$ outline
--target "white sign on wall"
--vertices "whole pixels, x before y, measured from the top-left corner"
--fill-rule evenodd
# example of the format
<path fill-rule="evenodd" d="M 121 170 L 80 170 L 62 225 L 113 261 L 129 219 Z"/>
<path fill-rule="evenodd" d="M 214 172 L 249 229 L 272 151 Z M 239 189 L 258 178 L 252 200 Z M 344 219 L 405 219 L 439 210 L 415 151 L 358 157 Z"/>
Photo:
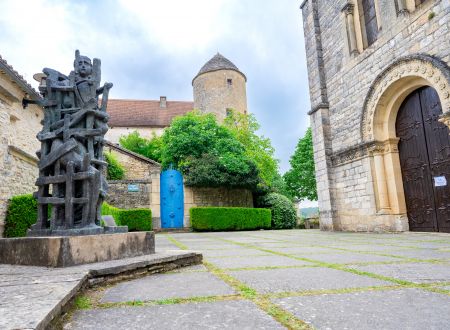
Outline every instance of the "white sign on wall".
<path fill-rule="evenodd" d="M 447 181 L 445 176 L 436 176 L 438 177 L 434 177 L 434 181 L 435 187 L 438 187 L 447 186 Z"/>

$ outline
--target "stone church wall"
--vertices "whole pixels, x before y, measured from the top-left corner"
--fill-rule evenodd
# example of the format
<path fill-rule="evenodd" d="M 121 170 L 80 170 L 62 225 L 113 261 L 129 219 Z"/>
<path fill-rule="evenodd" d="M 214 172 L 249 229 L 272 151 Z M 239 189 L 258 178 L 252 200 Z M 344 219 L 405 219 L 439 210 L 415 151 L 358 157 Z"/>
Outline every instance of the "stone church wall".
<path fill-rule="evenodd" d="M 400 231 L 407 230 L 405 223 L 406 211 L 400 207 L 394 207 L 388 215 L 379 211 L 376 182 L 377 178 L 374 174 L 374 157 L 361 132 L 364 103 L 371 87 L 378 76 L 395 61 L 404 56 L 416 54 L 428 54 L 448 64 L 450 63 L 449 41 L 450 37 L 450 0 L 427 0 L 412 12 L 404 16 L 397 14 L 394 0 L 376 0 L 381 28 L 378 38 L 373 44 L 365 49 L 360 49 L 356 56 L 350 55 L 345 13 L 342 11 L 348 0 L 329 1 L 305 0 L 302 7 L 310 91 L 311 108 L 310 115 L 314 144 L 317 182 L 322 229 L 358 231 Z M 383 167 L 386 172 L 401 170 L 390 168 L 386 163 Z M 397 152 L 393 144 L 389 152 L 393 153 Z M 389 198 L 398 197 L 391 194 Z"/>

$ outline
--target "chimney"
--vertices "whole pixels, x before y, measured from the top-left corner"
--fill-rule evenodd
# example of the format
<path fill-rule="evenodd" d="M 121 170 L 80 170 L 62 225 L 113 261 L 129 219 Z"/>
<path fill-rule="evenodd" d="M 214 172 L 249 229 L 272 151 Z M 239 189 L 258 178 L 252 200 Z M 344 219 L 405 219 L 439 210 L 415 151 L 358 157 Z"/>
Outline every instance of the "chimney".
<path fill-rule="evenodd" d="M 167 106 L 167 97 L 165 96 L 160 96 L 160 108 L 166 108 Z"/>

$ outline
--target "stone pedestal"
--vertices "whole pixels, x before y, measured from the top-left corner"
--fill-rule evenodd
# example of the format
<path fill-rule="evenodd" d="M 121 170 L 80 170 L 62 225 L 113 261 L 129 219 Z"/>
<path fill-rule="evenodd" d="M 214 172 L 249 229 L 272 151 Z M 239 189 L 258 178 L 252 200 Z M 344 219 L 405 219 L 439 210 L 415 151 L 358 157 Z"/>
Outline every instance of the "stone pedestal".
<path fill-rule="evenodd" d="M 154 232 L 133 232 L 131 233 L 121 233 L 97 235 L 52 237 L 36 237 L 10 238 L 0 239 L 0 263 L 10 264 L 52 267 L 65 267 L 89 263 L 120 259 L 152 254 L 155 252 Z"/>

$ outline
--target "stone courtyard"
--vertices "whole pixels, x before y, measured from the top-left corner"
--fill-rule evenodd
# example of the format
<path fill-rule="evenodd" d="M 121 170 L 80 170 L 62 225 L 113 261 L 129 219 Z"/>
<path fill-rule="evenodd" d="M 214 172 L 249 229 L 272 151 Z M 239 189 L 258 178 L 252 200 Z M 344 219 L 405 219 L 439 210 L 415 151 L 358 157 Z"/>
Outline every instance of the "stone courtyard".
<path fill-rule="evenodd" d="M 133 279 L 87 291 L 77 298 L 74 309 L 65 316 L 62 326 L 66 329 L 279 329 L 447 329 L 450 322 L 450 242 L 448 234 L 417 233 L 381 234 L 321 232 L 314 230 L 287 230 L 279 231 L 204 233 L 173 233 L 156 235 L 156 250 L 194 250 L 203 253 L 203 264 L 179 269 L 175 271 Z"/>

